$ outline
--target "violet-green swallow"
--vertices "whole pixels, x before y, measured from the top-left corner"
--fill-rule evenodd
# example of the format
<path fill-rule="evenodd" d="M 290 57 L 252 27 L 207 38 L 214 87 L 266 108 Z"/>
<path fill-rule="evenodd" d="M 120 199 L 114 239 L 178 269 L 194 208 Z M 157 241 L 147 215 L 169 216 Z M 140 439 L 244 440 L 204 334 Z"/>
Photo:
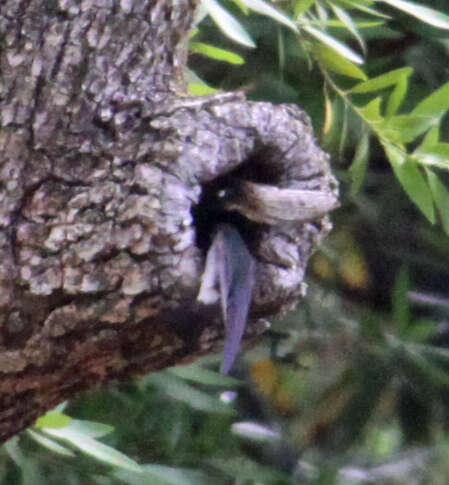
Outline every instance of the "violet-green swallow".
<path fill-rule="evenodd" d="M 209 304 L 216 302 L 219 297 L 221 304 L 221 311 L 226 330 L 223 360 L 221 366 L 221 372 L 225 373 L 229 372 L 240 350 L 240 346 L 246 325 L 255 277 L 255 262 L 238 231 L 232 224 L 222 223 L 217 226 L 212 242 L 207 254 L 205 267 L 197 300 L 202 303 Z M 218 295 L 216 288 L 218 283 Z"/>

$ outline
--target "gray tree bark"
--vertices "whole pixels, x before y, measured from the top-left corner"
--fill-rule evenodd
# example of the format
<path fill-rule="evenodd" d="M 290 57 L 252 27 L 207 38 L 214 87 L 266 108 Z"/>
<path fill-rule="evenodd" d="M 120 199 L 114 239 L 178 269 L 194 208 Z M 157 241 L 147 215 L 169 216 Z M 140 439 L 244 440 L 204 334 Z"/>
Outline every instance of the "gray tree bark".
<path fill-rule="evenodd" d="M 4 0 L 0 6 L 0 387 L 0 438 L 2 442 L 32 423 L 41 414 L 79 391 L 107 382 L 187 362 L 221 347 L 224 331 L 217 307 L 210 311 L 195 304 L 213 220 L 208 217 L 208 196 L 226 184 L 230 173 L 246 179 L 321 191 L 336 198 L 336 183 L 329 171 L 327 155 L 316 146 L 307 116 L 298 107 L 247 102 L 242 93 L 224 93 L 205 98 L 187 98 L 183 77 L 186 60 L 186 41 L 196 2 L 192 0 Z M 257 225 L 237 218 L 258 266 L 247 336 L 264 328 L 261 318 L 289 309 L 304 292 L 303 278 L 308 257 L 330 228 L 327 216 L 286 227 Z"/>

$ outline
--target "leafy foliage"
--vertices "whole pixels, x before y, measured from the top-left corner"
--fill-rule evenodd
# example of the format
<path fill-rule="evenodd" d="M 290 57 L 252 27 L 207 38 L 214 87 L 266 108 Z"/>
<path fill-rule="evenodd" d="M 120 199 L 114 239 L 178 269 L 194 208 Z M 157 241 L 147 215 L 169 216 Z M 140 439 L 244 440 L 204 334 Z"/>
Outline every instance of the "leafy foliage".
<path fill-rule="evenodd" d="M 440 142 L 437 134 L 432 143 L 426 141 L 426 147 L 412 148 L 419 138 L 432 129 L 439 129 L 442 119 L 449 109 L 449 83 L 445 84 L 422 100 L 407 114 L 397 114 L 407 94 L 409 78 L 413 71 L 410 67 L 398 68 L 371 78 L 357 65 L 365 62 L 360 55 L 329 33 L 329 27 L 337 26 L 356 40 L 362 52 L 366 54 L 366 47 L 358 26 L 361 22 L 353 19 L 351 13 L 360 10 L 372 18 L 382 18 L 382 12 L 372 7 L 376 2 L 342 2 L 347 9 L 338 2 L 298 1 L 294 3 L 293 18 L 289 20 L 282 14 L 261 0 L 241 0 L 246 7 L 286 25 L 294 32 L 310 59 L 314 60 L 323 77 L 328 92 L 332 92 L 344 102 L 346 117 L 349 109 L 360 119 L 363 145 L 360 149 L 368 151 L 367 133 L 376 137 L 381 144 L 398 180 L 407 194 L 431 223 L 436 221 L 435 208 L 443 221 L 447 218 L 445 211 L 449 204 L 448 194 L 435 169 L 449 170 L 449 144 Z M 435 10 L 402 0 L 385 0 L 384 2 L 437 28 L 449 30 L 449 16 Z M 209 13 L 228 37 L 250 47 L 255 47 L 250 36 L 239 22 L 229 13 L 233 23 L 223 23 L 221 13 L 223 8 L 213 1 L 205 0 L 203 4 Z M 353 164 L 351 172 L 357 189 L 361 187 L 366 166 L 360 163 L 359 154 Z M 333 77 L 333 73 L 361 81 L 348 88 L 343 88 Z M 359 102 L 355 99 L 357 94 L 375 95 L 366 101 Z M 326 106 L 328 119 L 333 119 L 333 105 L 330 101 Z M 389 88 L 393 89 L 390 94 L 374 94 Z M 245 32 L 244 41 L 237 33 L 237 25 L 239 32 Z M 433 179 L 432 190 L 429 179 Z M 446 231 L 447 222 L 442 227 Z M 435 190 L 436 183 L 440 189 Z M 342 146 L 345 141 L 342 137 Z"/>

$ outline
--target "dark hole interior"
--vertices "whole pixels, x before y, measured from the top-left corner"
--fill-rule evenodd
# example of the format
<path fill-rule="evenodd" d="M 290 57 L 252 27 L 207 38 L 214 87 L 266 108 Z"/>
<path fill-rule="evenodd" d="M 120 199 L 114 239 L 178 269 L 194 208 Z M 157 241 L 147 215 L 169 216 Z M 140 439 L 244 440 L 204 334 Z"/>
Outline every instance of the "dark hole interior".
<path fill-rule="evenodd" d="M 277 158 L 282 158 L 282 154 L 280 154 L 278 149 L 276 149 L 265 146 L 262 148 L 256 149 L 254 153 L 240 166 L 229 174 L 232 177 L 247 180 L 253 182 L 272 185 L 276 185 L 280 182 L 282 173 L 281 163 L 276 163 Z"/>
<path fill-rule="evenodd" d="M 259 151 L 238 168 L 227 174 L 203 185 L 199 203 L 191 209 L 196 229 L 196 244 L 202 251 L 206 252 L 210 245 L 215 228 L 219 223 L 230 223 L 236 226 L 250 250 L 256 245 L 260 232 L 265 226 L 252 222 L 237 212 L 223 210 L 221 201 L 218 195 L 220 191 L 228 189 L 236 178 L 264 184 L 276 185 L 280 180 L 279 166 L 273 163 L 273 155 L 268 153 L 269 149 L 265 148 L 263 154 Z"/>
<path fill-rule="evenodd" d="M 232 181 L 226 177 L 224 177 L 202 185 L 202 192 L 199 203 L 192 208 L 192 212 L 196 229 L 196 244 L 202 251 L 206 252 L 210 245 L 212 236 L 216 227 L 220 223 L 230 223 L 234 225 L 238 228 L 239 232 L 249 247 L 253 245 L 258 225 L 247 219 L 236 211 L 226 211 L 222 209 L 220 200 L 217 193 L 229 186 Z"/>

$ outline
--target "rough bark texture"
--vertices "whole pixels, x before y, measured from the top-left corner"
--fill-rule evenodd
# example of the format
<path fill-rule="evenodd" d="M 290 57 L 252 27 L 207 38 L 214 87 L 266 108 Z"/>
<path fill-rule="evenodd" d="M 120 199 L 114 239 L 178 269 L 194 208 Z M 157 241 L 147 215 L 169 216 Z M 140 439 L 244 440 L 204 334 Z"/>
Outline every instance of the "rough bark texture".
<path fill-rule="evenodd" d="M 211 194 L 226 185 L 229 172 L 252 180 L 325 191 L 336 198 L 336 184 L 329 172 L 327 156 L 315 144 L 307 116 L 297 107 L 246 102 L 242 94 L 234 93 L 194 99 L 186 97 L 182 77 L 186 56 L 186 38 L 196 1 L 192 0 L 5 0 L 0 7 L 0 440 L 5 440 L 33 422 L 41 414 L 78 391 L 115 378 L 122 378 L 189 361 L 222 345 L 223 330 L 218 311 L 201 309 L 195 304 L 210 232 L 214 223 L 207 214 Z M 234 216 L 259 264 L 248 333 L 261 331 L 261 318 L 290 308 L 304 292 L 303 278 L 308 255 L 331 228 L 326 217 L 286 228 L 258 226 Z"/>

